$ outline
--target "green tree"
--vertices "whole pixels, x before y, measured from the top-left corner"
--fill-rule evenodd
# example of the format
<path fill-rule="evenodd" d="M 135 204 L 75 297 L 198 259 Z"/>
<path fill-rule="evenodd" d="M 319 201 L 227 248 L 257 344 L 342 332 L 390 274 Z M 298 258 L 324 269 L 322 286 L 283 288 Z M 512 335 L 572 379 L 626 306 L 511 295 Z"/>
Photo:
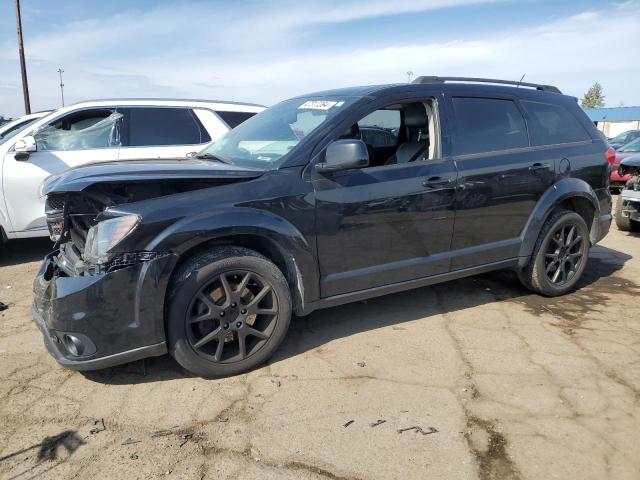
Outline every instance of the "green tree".
<path fill-rule="evenodd" d="M 597 108 L 604 107 L 605 103 L 604 102 L 605 97 L 603 93 L 602 86 L 597 82 L 595 82 L 584 95 L 581 102 L 581 106 L 584 108 Z"/>

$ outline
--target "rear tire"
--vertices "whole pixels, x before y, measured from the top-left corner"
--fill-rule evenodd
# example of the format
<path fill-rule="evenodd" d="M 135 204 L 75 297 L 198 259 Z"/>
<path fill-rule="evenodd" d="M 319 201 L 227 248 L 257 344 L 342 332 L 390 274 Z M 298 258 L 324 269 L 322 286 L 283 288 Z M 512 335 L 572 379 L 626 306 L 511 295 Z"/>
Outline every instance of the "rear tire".
<path fill-rule="evenodd" d="M 623 215 L 622 209 L 622 205 L 623 201 L 621 196 L 617 199 L 615 213 L 615 218 L 616 224 L 619 230 L 627 232 L 632 231 L 634 226 L 633 222 L 630 218 Z"/>
<path fill-rule="evenodd" d="M 167 314 L 167 337 L 170 353 L 180 365 L 190 372 L 202 377 L 213 378 L 238 374 L 255 368 L 267 360 L 275 351 L 286 336 L 291 317 L 291 299 L 288 285 L 282 272 L 268 259 L 254 251 L 242 247 L 226 246 L 210 250 L 194 257 L 181 266 L 174 276 L 169 294 Z"/>
<path fill-rule="evenodd" d="M 579 214 L 568 210 L 560 210 L 551 216 L 544 224 L 537 241 L 529 264 L 517 274 L 525 287 L 537 293 L 550 297 L 562 295 L 572 290 L 584 271 L 587 262 L 590 245 L 589 230 L 585 221 Z"/>

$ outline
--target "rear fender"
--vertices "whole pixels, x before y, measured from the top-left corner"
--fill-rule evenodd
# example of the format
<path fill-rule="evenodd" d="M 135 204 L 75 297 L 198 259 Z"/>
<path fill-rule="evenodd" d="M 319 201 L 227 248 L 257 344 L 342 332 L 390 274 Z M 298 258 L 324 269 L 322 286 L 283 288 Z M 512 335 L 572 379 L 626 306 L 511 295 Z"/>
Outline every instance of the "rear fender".
<path fill-rule="evenodd" d="M 596 194 L 589 184 L 583 180 L 576 178 L 564 178 L 553 185 L 544 193 L 537 203 L 526 224 L 521 235 L 522 242 L 519 254 L 519 261 L 518 266 L 523 268 L 527 264 L 532 254 L 537 240 L 544 224 L 554 210 L 562 204 L 562 202 L 575 198 L 579 198 L 587 200 L 594 207 L 594 214 L 591 225 L 588 225 L 591 231 L 592 242 L 599 235 L 593 231 L 599 217 L 600 210 L 598 198 Z"/>

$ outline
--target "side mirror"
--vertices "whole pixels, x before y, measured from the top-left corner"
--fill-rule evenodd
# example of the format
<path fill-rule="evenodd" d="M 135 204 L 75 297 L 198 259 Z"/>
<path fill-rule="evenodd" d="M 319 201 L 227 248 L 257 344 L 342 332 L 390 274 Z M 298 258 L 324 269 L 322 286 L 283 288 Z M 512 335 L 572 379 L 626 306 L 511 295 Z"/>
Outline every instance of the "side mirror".
<path fill-rule="evenodd" d="M 362 140 L 354 139 L 344 139 L 334 141 L 327 147 L 324 157 L 324 161 L 317 163 L 315 167 L 316 171 L 321 173 L 348 169 L 368 167 L 369 163 L 369 157 L 367 148 L 365 144 Z"/>
<path fill-rule="evenodd" d="M 26 136 L 19 140 L 18 140 L 14 146 L 15 154 L 15 159 L 19 161 L 24 161 L 28 159 L 31 152 L 37 151 L 36 139 L 32 136 Z"/>

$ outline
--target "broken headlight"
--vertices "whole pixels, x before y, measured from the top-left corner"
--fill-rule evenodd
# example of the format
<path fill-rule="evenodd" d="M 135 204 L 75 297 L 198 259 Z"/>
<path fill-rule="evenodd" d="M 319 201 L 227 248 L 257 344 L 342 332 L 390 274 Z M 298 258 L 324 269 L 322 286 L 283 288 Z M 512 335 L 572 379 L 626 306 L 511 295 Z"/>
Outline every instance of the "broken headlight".
<path fill-rule="evenodd" d="M 141 219 L 136 215 L 127 215 L 102 221 L 90 228 L 87 234 L 83 256 L 84 260 L 89 263 L 98 264 L 106 263 L 109 258 L 109 251 L 135 229 Z"/>

